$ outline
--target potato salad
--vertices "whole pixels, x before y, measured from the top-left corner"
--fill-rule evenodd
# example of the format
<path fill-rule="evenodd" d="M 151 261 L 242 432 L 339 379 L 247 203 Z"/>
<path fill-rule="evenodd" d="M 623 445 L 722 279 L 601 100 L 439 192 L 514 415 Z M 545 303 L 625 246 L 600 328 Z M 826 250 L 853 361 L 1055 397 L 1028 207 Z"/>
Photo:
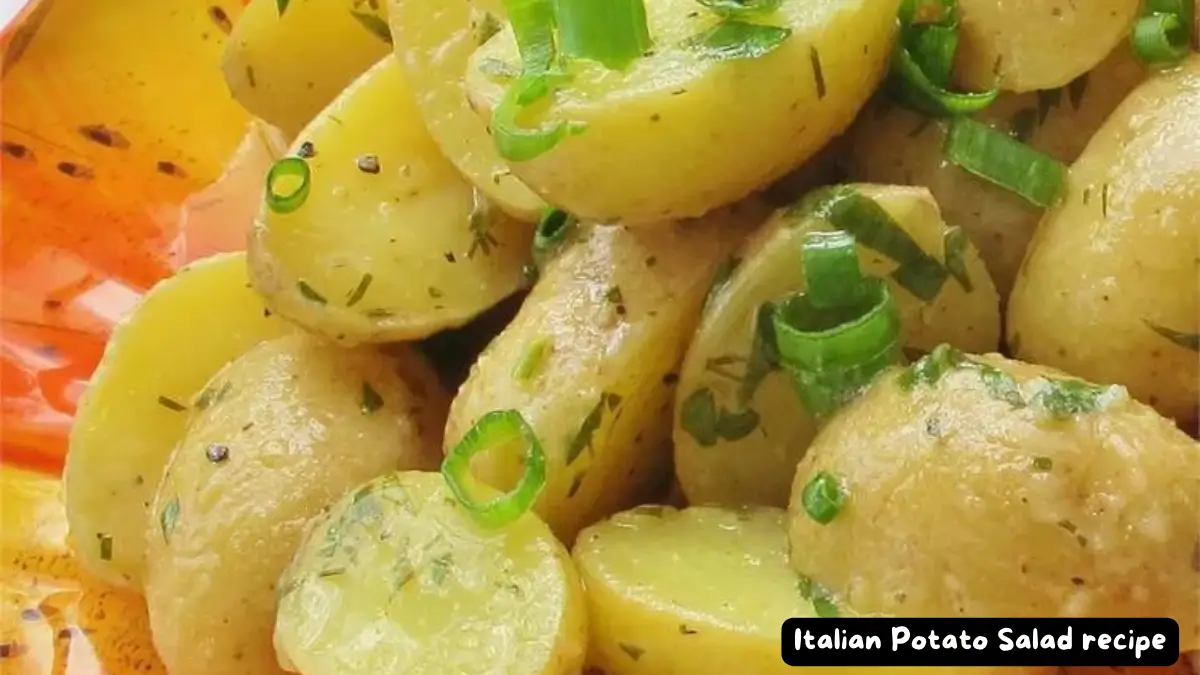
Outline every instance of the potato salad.
<path fill-rule="evenodd" d="M 154 646 L 170 675 L 783 675 L 779 630 L 786 618 L 1172 618 L 1179 626 L 1179 662 L 1169 668 L 811 668 L 813 674 L 1184 675 L 1200 671 L 1200 37 L 1192 0 L 250 0 L 225 46 L 221 66 L 234 99 L 291 143 L 260 180 L 260 208 L 247 217 L 244 249 L 199 260 L 153 288 L 114 333 L 75 419 L 64 483 L 72 545 L 87 572 L 144 597 Z"/>

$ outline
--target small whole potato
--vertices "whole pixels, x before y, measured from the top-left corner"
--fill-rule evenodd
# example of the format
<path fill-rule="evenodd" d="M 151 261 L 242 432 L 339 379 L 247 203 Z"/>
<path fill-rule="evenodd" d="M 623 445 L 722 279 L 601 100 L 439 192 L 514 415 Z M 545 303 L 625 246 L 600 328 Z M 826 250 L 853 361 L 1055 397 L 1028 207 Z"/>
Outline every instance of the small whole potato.
<path fill-rule="evenodd" d="M 146 531 L 148 575 L 145 590 L 155 647 L 171 675 L 263 675 L 280 672 L 272 645 L 277 581 L 299 543 L 307 520 L 360 483 L 397 468 L 431 470 L 439 465 L 441 426 L 448 400 L 438 386 L 435 374 L 411 352 L 395 360 L 368 348 L 346 350 L 300 333 L 263 343 L 238 358 L 210 381 L 211 403 L 195 415 L 169 463 L 150 512 Z"/>
<path fill-rule="evenodd" d="M 886 372 L 863 396 L 840 411 L 820 433 L 796 473 L 789 510 L 792 566 L 826 589 L 832 601 L 857 614 L 926 617 L 1170 617 L 1179 623 L 1182 650 L 1200 647 L 1200 581 L 1195 558 L 1200 539 L 1200 447 L 1168 421 L 1118 387 L 1093 385 L 1044 367 L 1007 360 L 997 355 L 968 356 L 941 346 L 915 365 Z"/>
<path fill-rule="evenodd" d="M 718 49 L 720 16 L 691 0 L 660 0 L 645 4 L 653 51 L 618 71 L 592 61 L 573 58 L 565 66 L 574 77 L 557 92 L 522 115 L 525 126 L 564 121 L 586 125 L 584 132 L 569 136 L 539 157 L 510 159 L 513 172 L 550 203 L 588 220 L 650 226 L 685 217 L 695 217 L 743 198 L 799 166 L 848 126 L 881 79 L 891 56 L 899 0 L 784 0 L 779 8 L 754 19 L 785 36 L 769 53 L 732 55 L 733 49 Z M 474 107 L 488 123 L 513 80 L 510 74 L 522 70 L 513 28 L 507 27 L 473 53 L 466 75 L 466 89 Z"/>
<path fill-rule="evenodd" d="M 1158 75 L 1136 89 L 1103 126 L 1071 169 L 1066 198 L 1040 225 L 1016 283 L 1008 315 L 1008 340 L 1018 358 L 1055 367 L 1093 380 L 1123 384 L 1136 397 L 1185 425 L 1196 422 L 1200 411 L 1200 185 L 1200 55 L 1193 55 L 1175 72 Z"/>

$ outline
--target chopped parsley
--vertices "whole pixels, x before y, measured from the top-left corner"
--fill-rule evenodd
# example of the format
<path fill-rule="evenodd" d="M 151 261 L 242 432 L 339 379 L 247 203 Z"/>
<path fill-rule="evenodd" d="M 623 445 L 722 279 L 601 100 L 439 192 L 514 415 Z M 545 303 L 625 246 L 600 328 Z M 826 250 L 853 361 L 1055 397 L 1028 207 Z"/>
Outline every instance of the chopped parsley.
<path fill-rule="evenodd" d="M 169 544 L 172 535 L 176 527 L 180 513 L 180 505 L 178 497 L 173 497 L 162 509 L 159 520 L 162 534 L 165 543 Z"/>
<path fill-rule="evenodd" d="M 157 399 L 158 404 L 165 408 L 174 412 L 181 412 L 187 410 L 187 407 L 170 397 L 159 395 Z"/>

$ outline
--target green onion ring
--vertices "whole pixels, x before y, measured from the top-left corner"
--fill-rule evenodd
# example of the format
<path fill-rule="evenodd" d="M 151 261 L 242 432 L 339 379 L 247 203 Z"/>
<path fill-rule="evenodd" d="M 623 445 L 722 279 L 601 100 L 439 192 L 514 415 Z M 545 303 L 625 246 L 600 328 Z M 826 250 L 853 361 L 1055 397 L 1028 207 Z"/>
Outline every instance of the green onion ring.
<path fill-rule="evenodd" d="M 455 498 L 477 523 L 487 528 L 499 528 L 517 520 L 532 507 L 546 482 L 546 458 L 541 443 L 522 415 L 517 410 L 496 410 L 483 415 L 455 446 L 448 451 L 440 470 Z M 467 484 L 470 479 L 470 461 L 473 456 L 519 439 L 525 444 L 524 473 L 512 491 L 483 502 L 475 500 L 469 493 Z"/>

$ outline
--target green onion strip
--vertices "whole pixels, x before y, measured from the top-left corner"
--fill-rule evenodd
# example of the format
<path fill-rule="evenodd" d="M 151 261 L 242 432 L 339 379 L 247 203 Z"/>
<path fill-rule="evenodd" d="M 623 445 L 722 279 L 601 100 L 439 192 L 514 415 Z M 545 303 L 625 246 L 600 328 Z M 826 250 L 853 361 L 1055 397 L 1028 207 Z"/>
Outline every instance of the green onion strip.
<path fill-rule="evenodd" d="M 1052 207 L 1058 203 L 1065 185 L 1066 167 L 1060 162 L 987 125 L 961 116 L 951 121 L 943 148 L 944 154 L 949 161 L 971 173 L 1019 195 L 1037 206 Z"/>
<path fill-rule="evenodd" d="M 900 361 L 900 318 L 897 306 L 885 282 L 877 278 L 863 276 L 858 263 L 854 236 L 844 231 L 808 233 L 803 244 L 804 271 L 807 291 L 788 295 L 774 304 L 773 318 L 776 344 L 781 364 L 788 373 L 806 410 L 822 421 L 865 388 L 880 371 Z"/>
<path fill-rule="evenodd" d="M 931 116 L 941 117 L 974 113 L 988 107 L 999 95 L 998 89 L 973 93 L 954 92 L 947 90 L 958 45 L 959 14 L 956 0 L 904 0 L 899 11 L 900 33 L 895 46 L 890 74 L 885 86 L 890 95 L 900 104 Z"/>
<path fill-rule="evenodd" d="M 532 507 L 546 482 L 546 458 L 541 444 L 533 430 L 517 410 L 496 410 L 483 415 L 455 446 L 449 450 L 441 467 L 441 471 L 452 493 L 464 509 L 483 527 L 498 528 L 517 520 Z M 518 441 L 524 445 L 524 473 L 512 491 L 483 502 L 478 501 L 469 494 L 470 460 L 474 455 L 505 446 Z"/>
<path fill-rule="evenodd" d="M 1130 41 L 1135 53 L 1144 63 L 1154 66 L 1168 66 L 1175 65 L 1186 57 L 1192 41 L 1190 15 L 1194 13 L 1194 4 L 1186 0 L 1161 0 L 1157 2 L 1147 3 L 1146 14 L 1135 23 L 1130 35 Z"/>
<path fill-rule="evenodd" d="M 293 156 L 281 159 L 274 163 L 268 172 L 266 178 L 265 198 L 268 208 L 275 213 L 284 214 L 290 213 L 301 207 L 307 199 L 311 190 L 311 170 L 307 162 L 303 158 Z M 294 189 L 286 192 L 277 191 L 278 184 L 281 180 L 289 178 L 298 179 L 298 183 Z"/>

